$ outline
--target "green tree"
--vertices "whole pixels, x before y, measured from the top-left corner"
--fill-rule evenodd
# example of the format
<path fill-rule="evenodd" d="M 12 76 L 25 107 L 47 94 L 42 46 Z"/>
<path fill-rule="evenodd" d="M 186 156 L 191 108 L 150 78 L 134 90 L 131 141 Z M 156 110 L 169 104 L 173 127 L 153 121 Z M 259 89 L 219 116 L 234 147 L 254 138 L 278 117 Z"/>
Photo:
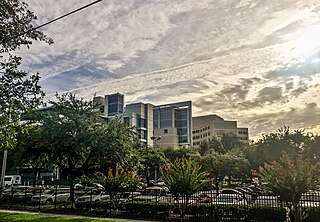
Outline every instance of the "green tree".
<path fill-rule="evenodd" d="M 74 201 L 74 179 L 88 172 L 88 169 L 100 169 L 104 164 L 118 162 L 125 165 L 129 160 L 133 147 L 134 135 L 131 129 L 118 121 L 112 121 L 108 124 L 96 113 L 92 113 L 93 107 L 92 102 L 86 101 L 82 99 L 77 99 L 74 94 L 68 93 L 57 97 L 57 102 L 49 102 L 53 105 L 48 111 L 43 113 L 43 117 L 38 121 L 43 127 L 44 137 L 48 140 L 49 148 L 49 156 L 50 160 L 62 169 L 67 171 L 70 182 L 71 201 Z"/>
<path fill-rule="evenodd" d="M 40 175 L 41 170 L 52 170 L 53 166 L 50 160 L 49 161 L 48 149 L 50 145 L 47 140 L 42 137 L 43 134 L 42 130 L 42 126 L 38 125 L 32 125 L 27 132 L 18 134 L 18 143 L 14 153 L 15 164 L 21 167 L 30 166 L 32 167 L 33 175 L 33 186 L 36 185 L 37 175 Z"/>
<path fill-rule="evenodd" d="M 110 167 L 106 175 L 104 173 L 100 172 L 95 173 L 95 181 L 99 183 L 103 186 L 110 196 L 110 198 L 113 204 L 115 209 L 116 209 L 118 204 L 119 204 L 120 198 L 122 193 L 126 191 L 133 191 L 137 189 L 142 183 L 142 179 L 138 176 L 132 171 L 125 171 L 120 165 L 116 164 L 115 170 L 114 170 Z"/>
<path fill-rule="evenodd" d="M 195 158 L 199 157 L 199 153 L 196 149 L 187 147 L 181 147 L 177 148 L 169 147 L 165 147 L 167 148 L 162 148 L 161 150 L 164 154 L 167 159 L 171 162 L 174 162 L 176 158 L 177 159 L 180 159 L 184 157 L 188 158 L 190 157 Z"/>
<path fill-rule="evenodd" d="M 177 198 L 182 198 L 182 219 L 184 216 L 185 210 L 188 205 L 189 200 L 191 195 L 200 190 L 204 188 L 208 183 L 208 174 L 202 171 L 201 167 L 196 161 L 191 158 L 187 158 L 183 157 L 182 159 L 177 159 L 171 164 L 160 168 L 160 170 L 162 177 L 169 189 L 172 194 Z"/>
<path fill-rule="evenodd" d="M 199 145 L 199 152 L 202 156 L 209 152 L 213 151 L 219 153 L 225 153 L 237 148 L 244 147 L 246 144 L 239 139 L 236 134 L 226 132 L 222 134 L 221 138 L 218 139 L 217 137 L 213 136 L 210 140 Z"/>
<path fill-rule="evenodd" d="M 298 206 L 298 203 L 303 193 L 304 193 L 310 190 L 314 190 L 319 184 L 319 166 L 312 163 L 307 159 L 306 159 L 301 156 L 292 156 L 284 152 L 279 161 L 274 161 L 270 163 L 266 163 L 260 167 L 258 175 L 263 183 L 265 188 L 270 191 L 274 194 L 279 195 L 282 201 L 286 202 L 288 207 L 293 210 L 295 222 L 299 222 L 303 220 L 302 215 L 303 215 Z"/>
<path fill-rule="evenodd" d="M 284 126 L 276 131 L 269 134 L 263 135 L 263 137 L 256 142 L 252 143 L 250 146 L 243 149 L 243 152 L 246 158 L 249 159 L 252 168 L 256 169 L 265 162 L 269 162 L 274 160 L 278 161 L 284 151 L 292 155 L 307 155 L 313 153 L 315 154 L 310 148 L 313 144 L 316 145 L 314 137 L 312 134 L 307 134 L 302 130 L 290 130 L 290 127 Z M 318 149 L 313 149 L 314 150 Z"/>
<path fill-rule="evenodd" d="M 240 154 L 232 152 L 227 152 L 229 153 L 222 154 L 215 152 L 208 152 L 203 158 L 203 165 L 205 170 L 210 173 L 214 180 L 216 186 L 217 188 L 227 175 L 229 179 L 228 181 L 230 186 L 231 181 L 231 177 L 240 179 L 244 179 L 248 177 L 250 172 L 249 167 L 249 161 Z"/>
<path fill-rule="evenodd" d="M 200 155 L 204 156 L 207 152 L 214 151 L 219 153 L 223 153 L 225 152 L 223 147 L 220 141 L 216 137 L 212 137 L 208 142 L 205 142 L 199 145 L 199 151 Z"/>
<path fill-rule="evenodd" d="M 160 166 L 165 164 L 168 163 L 168 159 L 164 156 L 164 153 L 160 150 L 156 148 L 152 147 L 147 147 L 147 146 L 141 149 L 141 155 L 142 157 L 140 169 L 142 170 L 148 186 L 150 186 L 151 175 L 153 171 L 155 175 L 154 175 L 156 178 L 156 175 Z"/>
<path fill-rule="evenodd" d="M 27 9 L 27 4 L 17 0 L 1 0 L 0 5 L 0 88 L 0 145 L 2 149 L 7 150 L 12 148 L 16 145 L 17 139 L 16 139 L 18 131 L 22 129 L 19 123 L 21 113 L 38 106 L 42 99 L 43 95 L 39 83 L 40 78 L 38 74 L 31 75 L 24 71 L 18 69 L 22 58 L 12 54 L 12 51 L 14 51 L 22 46 L 30 47 L 32 41 L 37 40 L 44 41 L 48 43 L 52 43 L 52 40 L 39 31 L 35 30 L 33 25 L 35 20 L 37 19 L 33 13 Z M 6 156 L 6 152 L 5 150 L 4 160 Z M 4 175 L 2 175 L 2 181 Z"/>

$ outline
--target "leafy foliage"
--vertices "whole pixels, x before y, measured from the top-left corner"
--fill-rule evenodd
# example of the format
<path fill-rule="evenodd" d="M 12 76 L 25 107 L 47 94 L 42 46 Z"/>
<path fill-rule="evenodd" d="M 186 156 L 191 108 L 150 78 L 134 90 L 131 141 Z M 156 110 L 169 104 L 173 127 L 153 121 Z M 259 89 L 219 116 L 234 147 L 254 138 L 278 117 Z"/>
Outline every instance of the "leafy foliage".
<path fill-rule="evenodd" d="M 275 132 L 265 135 L 260 139 L 256 142 L 251 145 L 248 149 L 245 149 L 245 156 L 249 159 L 252 164 L 252 168 L 256 168 L 265 162 L 269 162 L 274 160 L 277 161 L 279 160 L 283 152 L 287 152 L 291 155 L 295 155 L 304 154 L 309 149 L 313 142 L 313 135 L 304 133 L 304 130 L 297 130 L 291 131 L 288 126 L 283 126 L 285 127 L 280 128 Z"/>
<path fill-rule="evenodd" d="M 221 137 L 221 138 L 218 139 L 217 137 L 213 136 L 210 140 L 210 141 L 200 144 L 199 148 L 199 152 L 202 156 L 204 155 L 208 152 L 212 152 L 212 151 L 223 154 L 238 148 L 245 146 L 246 144 L 241 141 L 237 136 L 236 134 L 232 133 L 223 133 Z"/>
<path fill-rule="evenodd" d="M 318 166 L 313 164 L 308 160 L 301 157 L 291 157 L 286 153 L 284 153 L 279 161 L 274 161 L 269 164 L 267 163 L 260 167 L 258 175 L 265 184 L 265 188 L 280 196 L 284 201 L 291 201 L 295 203 L 300 200 L 301 194 L 316 187 L 319 180 L 318 170 Z"/>
<path fill-rule="evenodd" d="M 74 94 L 69 93 L 61 95 L 57 95 L 57 101 L 51 101 L 52 106 L 45 110 L 38 110 L 43 113 L 38 118 L 38 122 L 43 128 L 43 136 L 49 145 L 48 154 L 51 161 L 67 172 L 70 179 L 70 186 L 71 194 L 73 191 L 73 180 L 77 177 L 84 174 L 88 175 L 89 169 L 93 170 L 113 161 L 118 161 L 121 163 L 127 163 L 133 148 L 134 135 L 131 129 L 118 121 L 114 121 L 107 123 L 96 113 L 92 113 L 93 107 L 92 102 L 83 100 L 82 98 L 78 99 Z"/>
<path fill-rule="evenodd" d="M 100 172 L 95 173 L 96 179 L 94 180 L 104 186 L 105 190 L 112 193 L 119 192 L 134 190 L 139 186 L 141 185 L 141 181 L 142 179 L 136 175 L 133 171 L 128 171 L 126 172 L 122 167 L 117 164 L 116 165 L 115 171 L 113 174 L 113 169 L 109 168 L 107 175 L 104 174 Z"/>
<path fill-rule="evenodd" d="M 184 158 L 180 159 L 176 159 L 173 164 L 159 168 L 163 179 L 169 188 L 171 192 L 175 195 L 180 194 L 185 194 L 189 195 L 194 193 L 200 190 L 207 185 L 207 178 L 208 174 L 202 171 L 201 170 L 201 166 L 195 161 L 190 158 Z"/>
<path fill-rule="evenodd" d="M 37 40 L 44 41 L 48 43 L 52 43 L 52 40 L 39 31 L 33 29 L 33 23 L 37 18 L 32 12 L 27 9 L 27 4 L 17 0 L 2 0 L 0 3 L 0 83 L 0 99 L 0 146 L 5 149 L 13 148 L 16 144 L 17 140 L 16 141 L 17 133 L 22 127 L 18 124 L 21 113 L 26 112 L 28 109 L 36 107 L 42 100 L 44 94 L 41 90 L 39 83 L 40 78 L 38 74 L 30 75 L 26 72 L 18 70 L 18 67 L 21 63 L 21 58 L 17 56 L 13 56 L 11 52 L 19 48 L 23 45 L 29 47 L 32 43 L 33 40 Z"/>
<path fill-rule="evenodd" d="M 216 152 L 208 152 L 203 158 L 203 163 L 204 167 L 211 175 L 214 179 L 217 186 L 218 186 L 225 176 L 233 177 L 238 178 L 245 178 L 248 176 L 249 172 L 249 161 L 240 154 L 235 153 L 233 152 L 229 152 L 224 154 L 220 154 Z"/>
<path fill-rule="evenodd" d="M 283 154 L 279 161 L 274 161 L 269 164 L 267 163 L 260 167 L 258 174 L 266 189 L 271 191 L 275 194 L 279 195 L 281 199 L 289 204 L 290 202 L 292 205 L 292 209 L 295 214 L 295 221 L 300 221 L 302 214 L 300 214 L 300 210 L 298 208 L 298 203 L 303 193 L 315 189 L 319 182 L 319 166 L 312 163 L 307 159 L 305 159 L 300 156 L 296 157 L 296 156 L 293 157 L 286 153 Z"/>
<path fill-rule="evenodd" d="M 14 158 L 17 165 L 21 167 L 31 166 L 33 173 L 33 185 L 37 184 L 36 183 L 36 175 L 42 170 L 48 170 L 53 168 L 51 161 L 49 159 L 49 154 L 48 149 L 50 145 L 47 140 L 42 137 L 43 133 L 42 130 L 43 130 L 42 126 L 38 125 L 31 125 L 26 133 L 18 133 L 18 143 L 14 153 Z"/>

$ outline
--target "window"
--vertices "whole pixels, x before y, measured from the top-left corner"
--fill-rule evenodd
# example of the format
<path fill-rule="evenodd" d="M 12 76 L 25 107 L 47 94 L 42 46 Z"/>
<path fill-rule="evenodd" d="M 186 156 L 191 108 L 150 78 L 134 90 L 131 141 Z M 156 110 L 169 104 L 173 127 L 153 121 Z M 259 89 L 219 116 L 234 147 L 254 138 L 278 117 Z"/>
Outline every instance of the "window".
<path fill-rule="evenodd" d="M 164 133 L 167 134 L 168 133 L 168 129 L 164 129 Z"/>

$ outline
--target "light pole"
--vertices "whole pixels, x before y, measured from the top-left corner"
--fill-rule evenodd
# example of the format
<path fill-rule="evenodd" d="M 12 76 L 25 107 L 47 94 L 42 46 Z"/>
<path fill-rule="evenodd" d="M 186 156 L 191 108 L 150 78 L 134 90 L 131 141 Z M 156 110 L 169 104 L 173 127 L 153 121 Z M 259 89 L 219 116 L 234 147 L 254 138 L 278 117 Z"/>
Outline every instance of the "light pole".
<path fill-rule="evenodd" d="M 156 147 L 156 141 L 160 140 L 161 138 L 161 136 L 156 136 L 158 137 L 152 136 L 149 138 L 153 140 L 153 146 Z"/>
<path fill-rule="evenodd" d="M 153 140 L 153 146 L 156 147 L 156 141 L 160 140 L 161 138 L 161 136 L 155 137 L 156 136 L 152 136 L 149 138 Z M 155 178 L 154 179 L 156 183 L 157 180 L 157 170 L 159 169 L 155 168 L 154 175 L 155 173 Z"/>

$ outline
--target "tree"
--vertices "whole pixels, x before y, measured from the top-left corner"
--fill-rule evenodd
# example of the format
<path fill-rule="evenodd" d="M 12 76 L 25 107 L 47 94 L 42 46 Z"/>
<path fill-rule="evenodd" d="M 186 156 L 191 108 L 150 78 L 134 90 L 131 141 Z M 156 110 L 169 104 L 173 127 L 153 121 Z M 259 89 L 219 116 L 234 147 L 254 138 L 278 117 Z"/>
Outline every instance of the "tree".
<path fill-rule="evenodd" d="M 200 165 L 196 161 L 191 158 L 187 158 L 183 157 L 182 159 L 177 159 L 171 164 L 160 168 L 162 178 L 172 194 L 178 199 L 182 196 L 182 219 L 184 216 L 185 210 L 188 205 L 189 199 L 191 195 L 205 187 L 208 183 L 208 174 L 202 171 Z"/>
<path fill-rule="evenodd" d="M 199 148 L 199 152 L 202 156 L 206 154 L 207 152 L 214 151 L 220 153 L 224 153 L 224 151 L 223 147 L 221 143 L 217 138 L 213 136 L 208 142 L 203 142 L 205 143 L 200 144 Z"/>
<path fill-rule="evenodd" d="M 43 93 L 40 88 L 39 81 L 40 78 L 38 74 L 30 75 L 26 72 L 17 69 L 21 62 L 21 57 L 13 56 L 11 52 L 23 46 L 29 47 L 32 43 L 33 40 L 37 40 L 44 41 L 48 43 L 52 43 L 52 40 L 46 36 L 41 32 L 34 29 L 33 23 L 37 18 L 32 12 L 27 9 L 27 4 L 17 0 L 2 0 L 0 4 L 0 86 L 0 146 L 5 150 L 4 163 L 6 158 L 6 150 L 14 147 L 17 141 L 16 136 L 21 127 L 19 123 L 20 114 L 27 111 L 28 109 L 36 107 L 42 101 Z M 5 169 L 3 169 L 2 176 L 2 182 L 4 177 Z"/>
<path fill-rule="evenodd" d="M 188 158 L 190 157 L 195 158 L 199 157 L 199 154 L 197 150 L 195 149 L 190 148 L 186 147 L 173 148 L 173 147 L 162 148 L 161 150 L 164 154 L 167 159 L 171 162 L 173 162 L 177 159 L 180 159 L 184 157 Z"/>
<path fill-rule="evenodd" d="M 223 151 L 222 153 L 225 153 L 230 151 L 236 148 L 242 147 L 246 144 L 244 143 L 243 143 L 235 133 L 223 133 L 222 137 L 221 137 L 220 141 Z"/>
<path fill-rule="evenodd" d="M 246 178 L 249 174 L 249 161 L 240 154 L 229 152 L 224 154 L 220 154 L 216 152 L 209 152 L 203 157 L 203 161 L 204 169 L 211 174 L 214 179 L 216 187 L 218 188 L 219 184 L 223 181 L 224 177 L 228 176 L 229 178 L 229 185 L 231 182 L 231 177 L 238 178 Z"/>
<path fill-rule="evenodd" d="M 300 210 L 298 207 L 298 203 L 303 193 L 316 188 L 319 183 L 319 166 L 310 162 L 309 160 L 304 158 L 300 155 L 300 156 L 291 156 L 287 153 L 283 153 L 279 161 L 274 161 L 270 163 L 266 163 L 260 167 L 258 175 L 262 181 L 260 182 L 265 182 L 264 186 L 267 190 L 272 191 L 273 194 L 279 195 L 282 201 L 286 202 L 288 206 L 292 211 L 296 222 L 302 221 L 302 215 Z"/>
<path fill-rule="evenodd" d="M 152 170 L 155 174 L 155 178 L 156 177 L 156 173 L 161 165 L 168 163 L 168 159 L 164 156 L 164 153 L 160 150 L 153 147 L 149 147 L 145 146 L 147 147 L 142 148 L 141 153 L 142 158 L 141 163 L 141 167 L 140 167 L 144 173 L 144 176 L 146 180 L 148 186 L 150 186 L 150 176 L 152 172 Z"/>
<path fill-rule="evenodd" d="M 103 185 L 106 191 L 110 196 L 110 198 L 113 204 L 115 209 L 116 209 L 118 204 L 119 204 L 120 198 L 122 193 L 126 191 L 133 191 L 137 189 L 142 183 L 141 181 L 142 179 L 136 175 L 133 171 L 127 171 L 127 172 L 118 164 L 117 163 L 114 171 L 111 167 L 108 170 L 107 174 L 100 172 L 95 173 L 95 181 Z"/>
<path fill-rule="evenodd" d="M 200 144 L 199 148 L 199 152 L 202 156 L 205 155 L 206 152 L 214 151 L 218 153 L 222 153 L 222 154 L 230 151 L 236 148 L 243 147 L 245 144 L 238 138 L 236 134 L 225 132 L 227 133 L 223 133 L 220 139 L 214 136 L 207 142 Z"/>
<path fill-rule="evenodd" d="M 14 153 L 14 158 L 17 165 L 21 167 L 28 166 L 32 166 L 33 176 L 33 186 L 36 185 L 37 175 L 40 175 L 41 170 L 48 170 L 54 167 L 49 159 L 49 155 L 48 149 L 50 145 L 46 139 L 42 137 L 43 133 L 42 130 L 42 126 L 38 125 L 31 125 L 29 130 L 25 133 L 18 133 L 18 143 Z"/>
<path fill-rule="evenodd" d="M 283 152 L 289 153 L 291 155 L 307 155 L 315 152 L 311 151 L 310 147 L 316 145 L 316 141 L 315 137 L 311 134 L 307 134 L 302 130 L 293 130 L 292 132 L 288 126 L 284 126 L 276 131 L 269 134 L 263 135 L 263 137 L 249 146 L 243 150 L 245 155 L 250 161 L 252 168 L 256 169 L 265 162 L 269 162 L 274 160 L 277 161 L 279 160 Z M 312 150 L 317 150 L 316 148 Z"/>
<path fill-rule="evenodd" d="M 101 169 L 105 164 L 118 162 L 124 165 L 128 164 L 132 160 L 128 160 L 132 157 L 135 135 L 131 129 L 124 124 L 116 120 L 112 121 L 107 124 L 98 114 L 93 112 L 93 106 L 92 102 L 81 99 L 77 99 L 75 95 L 71 93 L 57 95 L 57 102 L 51 101 L 52 106 L 48 111 L 43 113 L 43 117 L 39 118 L 39 122 L 43 127 L 43 137 L 47 139 L 49 145 L 49 156 L 50 160 L 61 168 L 67 171 L 70 182 L 70 192 L 72 202 L 74 195 L 74 179 L 82 175 L 90 169 Z"/>

